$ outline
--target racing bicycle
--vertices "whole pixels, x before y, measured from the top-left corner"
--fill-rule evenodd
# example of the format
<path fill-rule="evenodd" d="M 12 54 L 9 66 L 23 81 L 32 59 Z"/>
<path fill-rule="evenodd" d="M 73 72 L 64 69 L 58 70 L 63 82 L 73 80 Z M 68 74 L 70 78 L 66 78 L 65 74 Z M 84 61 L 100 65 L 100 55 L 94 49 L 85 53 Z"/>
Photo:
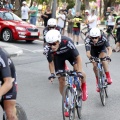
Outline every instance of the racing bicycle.
<path fill-rule="evenodd" d="M 18 120 L 28 120 L 27 117 L 27 116 L 24 109 L 23 108 L 19 103 L 16 103 L 16 112 Z M 4 112 L 3 100 L 1 98 L 0 103 L 1 108 L 2 106 L 3 112 L 3 119 L 1 120 L 7 120 L 7 117 L 5 111 Z"/>
<path fill-rule="evenodd" d="M 105 106 L 106 100 L 107 97 L 108 99 L 108 87 L 107 80 L 105 76 L 105 73 L 103 68 L 102 61 L 106 60 L 103 58 L 94 58 L 94 60 L 97 64 L 97 68 L 98 82 L 98 87 L 100 91 L 99 94 L 100 92 L 100 98 L 103 106 Z M 88 64 L 93 62 L 87 62 L 85 64 L 87 65 Z"/>
<path fill-rule="evenodd" d="M 77 111 L 77 115 L 79 120 L 81 118 L 82 104 L 82 92 L 79 78 L 77 76 L 76 72 L 72 71 L 65 71 L 65 72 L 60 74 L 60 76 L 64 76 L 66 79 L 66 85 L 65 85 L 62 97 L 62 108 L 63 120 L 67 120 L 68 117 L 67 117 L 63 114 L 67 111 L 69 114 L 69 120 L 74 120 L 75 118 L 75 108 Z"/>

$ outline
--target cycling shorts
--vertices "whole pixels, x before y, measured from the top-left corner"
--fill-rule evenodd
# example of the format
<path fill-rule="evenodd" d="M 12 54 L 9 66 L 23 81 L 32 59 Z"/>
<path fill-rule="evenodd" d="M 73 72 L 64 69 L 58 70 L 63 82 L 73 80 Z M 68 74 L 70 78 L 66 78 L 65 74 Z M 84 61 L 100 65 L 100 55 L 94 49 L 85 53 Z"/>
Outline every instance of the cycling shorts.
<path fill-rule="evenodd" d="M 106 52 L 104 53 L 108 52 L 106 50 L 106 46 L 104 45 L 102 46 L 91 46 L 91 55 L 94 57 L 99 57 L 99 54 L 102 52 Z"/>
<path fill-rule="evenodd" d="M 117 34 L 116 32 L 117 37 L 117 41 L 115 41 L 120 43 L 120 30 L 117 30 Z"/>
<path fill-rule="evenodd" d="M 72 66 L 77 62 L 75 62 L 75 58 L 72 54 L 68 54 L 64 53 L 65 54 L 58 55 L 54 55 L 54 61 L 55 69 L 56 73 L 59 73 L 59 71 L 64 71 L 65 69 L 65 61 L 68 60 Z"/>
<path fill-rule="evenodd" d="M 4 95 L 2 97 L 3 100 L 10 100 L 15 99 L 16 101 L 17 93 L 17 82 L 14 81 L 13 84 L 12 88 Z"/>

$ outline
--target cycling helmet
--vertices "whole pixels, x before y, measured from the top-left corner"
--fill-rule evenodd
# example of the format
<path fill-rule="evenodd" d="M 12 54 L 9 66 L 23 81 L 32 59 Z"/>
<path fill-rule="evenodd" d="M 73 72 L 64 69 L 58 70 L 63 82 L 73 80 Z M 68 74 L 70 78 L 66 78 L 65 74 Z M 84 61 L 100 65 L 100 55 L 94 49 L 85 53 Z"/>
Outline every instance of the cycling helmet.
<path fill-rule="evenodd" d="M 46 42 L 49 43 L 53 43 L 58 41 L 61 42 L 61 35 L 59 31 L 54 29 L 50 30 L 49 30 L 46 35 Z"/>
<path fill-rule="evenodd" d="M 57 24 L 56 19 L 52 18 L 50 18 L 47 23 L 48 26 L 56 26 Z"/>
<path fill-rule="evenodd" d="M 90 36 L 92 37 L 96 37 L 101 36 L 100 30 L 97 28 L 92 28 L 90 31 Z"/>

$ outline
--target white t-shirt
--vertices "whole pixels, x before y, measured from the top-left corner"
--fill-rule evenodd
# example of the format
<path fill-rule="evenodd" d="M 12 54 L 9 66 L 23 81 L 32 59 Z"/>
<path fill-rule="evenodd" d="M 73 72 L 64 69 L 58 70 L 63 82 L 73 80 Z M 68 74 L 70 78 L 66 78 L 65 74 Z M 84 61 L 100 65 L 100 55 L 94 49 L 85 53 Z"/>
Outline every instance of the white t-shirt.
<path fill-rule="evenodd" d="M 30 10 L 28 6 L 22 6 L 21 9 L 21 18 L 24 19 L 28 19 L 28 11 Z"/>
<path fill-rule="evenodd" d="M 64 14 L 60 14 L 56 17 L 58 18 L 58 23 L 56 24 L 62 28 L 64 28 L 64 26 L 65 20 L 64 22 L 65 18 L 66 18 Z M 60 18 L 58 17 L 62 17 L 62 19 Z M 62 20 L 63 18 L 64 20 Z"/>
<path fill-rule="evenodd" d="M 88 21 L 95 20 L 91 23 L 89 23 L 89 27 L 92 28 L 98 27 L 97 26 L 97 16 L 95 15 L 89 15 L 88 17 Z"/>
<path fill-rule="evenodd" d="M 114 26 L 115 24 L 115 22 L 113 22 L 114 16 L 109 15 L 107 21 L 108 21 L 108 25 Z"/>

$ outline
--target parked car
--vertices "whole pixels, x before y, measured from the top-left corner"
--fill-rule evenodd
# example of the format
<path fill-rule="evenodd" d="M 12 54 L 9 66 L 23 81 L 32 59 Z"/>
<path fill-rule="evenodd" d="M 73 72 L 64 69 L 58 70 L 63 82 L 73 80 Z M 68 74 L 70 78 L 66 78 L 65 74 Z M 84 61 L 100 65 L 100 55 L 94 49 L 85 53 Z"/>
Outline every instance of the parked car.
<path fill-rule="evenodd" d="M 20 18 L 12 12 L 8 11 L 4 9 L 1 9 L 0 12 L 0 37 L 2 40 L 8 42 L 6 41 L 21 40 L 26 40 L 26 42 L 31 42 L 37 39 L 39 39 L 40 33 L 38 29 L 35 25 L 33 25 L 21 20 L 21 18 Z"/>

